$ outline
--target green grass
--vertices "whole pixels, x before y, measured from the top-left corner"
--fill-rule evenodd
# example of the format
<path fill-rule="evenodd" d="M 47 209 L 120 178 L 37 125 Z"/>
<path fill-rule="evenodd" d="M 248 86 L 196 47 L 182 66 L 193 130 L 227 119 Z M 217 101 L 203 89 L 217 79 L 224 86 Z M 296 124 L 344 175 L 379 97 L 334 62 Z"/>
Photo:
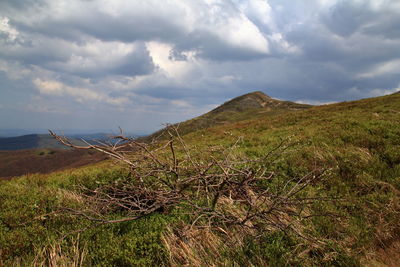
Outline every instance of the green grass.
<path fill-rule="evenodd" d="M 192 119 L 176 124 L 180 134 L 183 135 L 203 129 L 251 119 L 254 119 L 264 117 L 271 117 L 282 114 L 310 108 L 310 105 L 300 104 L 288 101 L 282 101 L 273 99 L 261 92 L 257 91 L 237 97 L 221 105 L 207 113 Z M 159 139 L 170 135 L 165 134 L 165 130 L 163 129 L 147 137 L 143 138 L 145 140 L 152 140 L 154 137 Z"/>
<path fill-rule="evenodd" d="M 74 186 L 78 184 L 94 188 L 100 184 L 108 183 L 125 176 L 127 172 L 119 168 L 111 168 L 105 163 L 106 168 L 90 167 L 85 168 L 69 173 L 58 173 L 46 176 L 39 175 L 17 178 L 10 182 L 1 182 L 0 187 L 0 261 L 6 266 L 15 266 L 17 261 L 24 266 L 30 265 L 34 260 L 35 255 L 45 247 L 60 243 L 68 258 L 74 256 L 67 251 L 77 237 L 73 232 L 80 229 L 89 228 L 78 235 L 81 245 L 80 249 L 86 248 L 87 252 L 85 266 L 93 264 L 105 266 L 158 265 L 166 261 L 167 255 L 165 249 L 159 241 L 164 228 L 179 217 L 170 215 L 156 214 L 137 221 L 111 225 L 105 225 L 90 229 L 90 223 L 82 218 L 75 216 L 52 215 L 51 213 L 63 207 L 78 207 L 82 205 L 73 193 L 79 189 Z M 61 241 L 62 236 L 66 237 Z M 113 215 L 117 218 L 118 214 Z"/>
<path fill-rule="evenodd" d="M 388 242 L 398 234 L 400 222 L 399 194 L 400 182 L 400 94 L 312 108 L 299 112 L 249 120 L 189 134 L 187 138 L 191 140 L 202 140 L 202 145 L 230 144 L 240 136 L 244 137 L 243 150 L 250 155 L 261 155 L 280 140 L 291 136 L 292 141 L 299 144 L 282 158 L 276 166 L 281 173 L 289 177 L 307 172 L 316 166 L 326 166 L 331 168 L 330 176 L 320 186 L 326 195 L 344 198 L 346 202 L 327 204 L 315 208 L 339 213 L 345 218 L 338 222 L 325 217 L 317 218 L 312 222 L 314 235 L 322 239 L 329 239 L 343 249 L 350 249 L 353 258 L 358 260 L 362 252 L 381 243 Z"/>
<path fill-rule="evenodd" d="M 322 243 L 318 246 L 309 247 L 304 240 L 292 234 L 287 235 L 279 231 L 262 233 L 255 238 L 250 236 L 230 246 L 223 245 L 225 236 L 215 233 L 216 240 L 223 240 L 219 246 L 220 263 L 245 265 L 252 261 L 255 265 L 266 262 L 273 266 L 359 266 L 361 258 L 368 252 L 399 237 L 400 213 L 400 116 L 400 94 L 316 107 L 298 111 L 266 113 L 257 113 L 256 118 L 248 119 L 253 110 L 226 114 L 231 123 L 187 133 L 184 137 L 189 146 L 195 147 L 202 157 L 207 158 L 207 154 L 201 152 L 215 146 L 229 147 L 239 139 L 237 151 L 255 159 L 263 155 L 285 139 L 293 146 L 277 156 L 268 168 L 277 172 L 277 178 L 264 184 L 272 190 L 278 189 L 290 179 L 301 176 L 317 167 L 330 168 L 323 181 L 312 186 L 303 194 L 340 198 L 340 201 L 316 202 L 311 208 L 315 213 L 332 213 L 336 216 L 315 217 L 302 223 L 305 231 Z M 177 227 L 187 221 L 179 208 L 169 213 L 158 213 L 136 221 L 103 226 L 72 234 L 68 233 L 90 226 L 88 221 L 78 216 L 64 215 L 46 215 L 64 206 L 80 208 L 82 204 L 73 192 L 80 192 L 76 185 L 82 185 L 94 189 L 99 186 L 127 176 L 127 170 L 104 163 L 79 169 L 72 172 L 60 172 L 49 175 L 34 175 L 0 183 L 0 265 L 30 265 L 35 259 L 35 255 L 47 247 L 59 243 L 66 257 L 73 257 L 74 240 L 79 239 L 79 250 L 86 251 L 85 265 L 118 266 L 130 266 L 169 265 L 170 253 L 162 241 L 167 229 Z M 108 217 L 117 218 L 122 214 L 112 213 Z M 217 260 L 210 251 L 209 261 Z M 60 241 L 64 234 L 68 236 Z"/>
<path fill-rule="evenodd" d="M 36 154 L 40 156 L 51 155 L 56 153 L 57 152 L 53 150 L 43 149 L 44 150 L 39 150 L 35 152 Z"/>

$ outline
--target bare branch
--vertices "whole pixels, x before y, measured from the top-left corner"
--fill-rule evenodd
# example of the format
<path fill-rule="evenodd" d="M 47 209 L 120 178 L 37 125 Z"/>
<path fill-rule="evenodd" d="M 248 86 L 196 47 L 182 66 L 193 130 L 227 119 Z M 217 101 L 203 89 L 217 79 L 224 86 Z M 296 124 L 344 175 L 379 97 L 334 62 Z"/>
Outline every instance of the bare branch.
<path fill-rule="evenodd" d="M 108 144 L 104 143 L 97 145 L 86 142 L 87 146 L 76 146 L 66 138 L 49 131 L 54 138 L 64 145 L 78 149 L 95 149 L 129 166 L 133 177 L 138 179 L 128 179 L 93 189 L 83 188 L 80 194 L 89 208 L 85 210 L 62 208 L 63 212 L 82 217 L 98 225 L 136 220 L 145 216 L 160 212 L 167 212 L 172 207 L 181 206 L 193 217 L 192 226 L 199 225 L 209 227 L 219 227 L 229 225 L 254 228 L 261 232 L 270 230 L 291 231 L 297 235 L 307 238 L 298 226 L 300 221 L 317 216 L 332 216 L 332 214 L 313 214 L 310 206 L 319 201 L 336 201 L 340 199 L 313 196 L 303 197 L 301 193 L 324 176 L 326 170 L 316 168 L 299 178 L 288 179 L 279 190 L 272 191 L 267 182 L 277 178 L 275 171 L 270 166 L 271 155 L 278 154 L 289 147 L 284 139 L 264 156 L 255 159 L 247 158 L 235 152 L 243 137 L 238 138 L 233 145 L 225 149 L 210 149 L 201 154 L 188 146 L 180 135 L 177 126 L 167 124 L 167 132 L 170 138 L 162 143 L 145 144 L 124 136 L 121 128 L 120 135 L 112 137 L 118 142 Z M 114 212 L 127 215 L 122 219 L 108 219 L 103 216 Z M 208 154 L 206 161 L 201 158 Z"/>

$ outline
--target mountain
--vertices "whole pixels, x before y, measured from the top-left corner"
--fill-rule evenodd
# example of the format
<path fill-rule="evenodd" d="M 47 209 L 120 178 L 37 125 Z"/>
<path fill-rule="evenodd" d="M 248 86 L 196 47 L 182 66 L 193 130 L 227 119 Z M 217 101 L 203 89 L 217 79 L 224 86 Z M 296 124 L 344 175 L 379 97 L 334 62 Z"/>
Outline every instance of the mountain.
<path fill-rule="evenodd" d="M 92 134 L 81 134 L 67 135 L 68 138 L 71 138 L 80 140 L 82 139 L 89 142 L 92 141 L 97 140 L 102 141 L 107 140 L 112 136 L 111 134 L 103 133 L 94 133 Z"/>
<path fill-rule="evenodd" d="M 41 149 L 19 150 L 0 151 L 0 180 L 7 179 L 17 176 L 39 173 L 43 174 L 63 170 L 76 168 L 82 166 L 99 162 L 108 158 L 107 156 L 99 152 L 83 150 L 63 149 L 55 149 Z"/>
<path fill-rule="evenodd" d="M 10 137 L 0 138 L 0 150 L 18 150 L 46 148 L 56 148 L 65 149 L 66 147 L 62 145 L 51 136 L 48 134 L 31 134 L 15 137 Z M 76 144 L 83 144 L 81 140 L 71 139 Z"/>
<path fill-rule="evenodd" d="M 101 133 L 85 134 L 81 134 L 67 135 L 68 138 L 76 139 L 78 140 L 82 140 L 82 139 L 90 143 L 96 143 L 96 141 L 112 141 L 112 137 L 118 135 L 120 135 L 120 133 L 116 132 L 112 133 Z M 127 137 L 129 137 L 133 138 L 143 136 L 132 133 L 129 132 L 125 133 L 124 131 L 124 135 Z"/>
<path fill-rule="evenodd" d="M 12 137 L 0 137 L 0 150 L 15 150 L 38 149 L 44 148 L 57 149 L 65 149 L 69 148 L 61 144 L 48 134 L 30 134 L 26 135 Z M 93 144 L 98 144 L 98 141 L 103 142 L 105 141 L 110 142 L 114 142 L 110 138 L 114 135 L 119 135 L 117 134 L 94 133 L 92 134 L 82 134 L 66 135 L 67 138 L 77 145 L 86 145 L 85 142 L 87 142 Z M 129 134 L 126 136 L 134 136 L 133 134 Z M 86 140 L 84 142 L 81 140 Z"/>
<path fill-rule="evenodd" d="M 179 143 L 162 141 L 154 152 L 143 156 L 132 155 L 138 168 L 127 168 L 117 165 L 115 161 L 106 161 L 89 166 L 43 175 L 30 175 L 0 182 L 0 265 L 9 266 L 32 265 L 51 262 L 55 265 L 116 266 L 146 265 L 151 266 L 350 266 L 398 266 L 400 239 L 400 94 L 312 107 L 272 99 L 263 94 L 252 93 L 234 99 L 199 117 L 180 124 L 180 131 L 186 146 L 179 147 Z M 171 205 L 145 214 L 141 208 L 154 207 L 157 202 L 163 204 L 170 195 L 159 192 L 173 192 Z M 248 215 L 254 210 L 246 208 L 250 203 L 260 204 L 260 217 Z M 211 183 L 215 185 L 211 188 L 209 198 L 200 191 Z M 178 199 L 175 192 L 188 191 L 190 197 Z M 183 181 L 191 177 L 190 182 L 181 187 L 174 186 L 174 181 Z M 52 155 L 44 154 L 36 157 L 56 157 L 58 152 Z M 139 201 L 140 206 L 127 205 L 131 201 Z M 199 207 L 210 206 L 197 212 L 191 206 Z M 259 173 L 265 176 L 257 180 L 251 180 Z M 232 191 L 237 185 L 242 186 L 243 191 Z M 79 232 L 79 243 L 71 233 Z M 140 186 L 147 186 L 146 190 L 136 190 Z M 176 145 L 174 149 L 164 144 Z M 15 151 L 15 158 L 22 158 Z M 190 125 L 201 130 L 190 129 Z M 228 180 L 234 174 L 234 180 Z M 305 207 L 301 201 L 308 203 Z"/>
<path fill-rule="evenodd" d="M 200 116 L 174 125 L 178 128 L 181 135 L 199 130 L 219 125 L 222 125 L 240 121 L 262 117 L 274 116 L 280 114 L 302 110 L 312 107 L 311 105 L 297 103 L 289 101 L 283 101 L 271 98 L 271 97 L 260 91 L 256 91 L 235 98 L 228 101 L 207 113 Z M 165 133 L 165 129 L 162 129 L 146 137 L 140 139 L 147 141 L 157 138 L 163 138 L 163 134 Z"/>
<path fill-rule="evenodd" d="M 259 109 L 263 108 L 267 110 L 297 110 L 306 108 L 311 106 L 309 105 L 299 104 L 294 102 L 277 100 L 272 98 L 264 93 L 260 91 L 255 91 L 235 98 L 226 102 L 218 107 L 203 115 L 205 116 L 207 115 L 209 116 L 214 115 L 225 112 L 242 112 L 250 110 Z"/>
<path fill-rule="evenodd" d="M 0 129 L 0 138 L 9 137 L 13 137 L 25 135 L 36 134 L 44 134 L 48 131 L 45 130 L 37 129 L 34 130 L 34 129 L 27 130 L 29 129 Z"/>

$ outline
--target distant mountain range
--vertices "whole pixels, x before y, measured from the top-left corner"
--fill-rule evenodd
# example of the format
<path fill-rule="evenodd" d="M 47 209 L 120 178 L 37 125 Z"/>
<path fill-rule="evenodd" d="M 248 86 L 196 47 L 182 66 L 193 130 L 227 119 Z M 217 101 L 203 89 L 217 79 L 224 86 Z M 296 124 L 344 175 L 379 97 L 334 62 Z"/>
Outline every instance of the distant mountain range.
<path fill-rule="evenodd" d="M 67 148 L 62 145 L 51 136 L 47 134 L 30 134 L 16 137 L 10 137 L 0 138 L 0 150 L 23 150 L 28 149 L 49 148 L 62 149 Z M 73 138 L 74 143 L 79 144 L 83 144 L 83 142 Z"/>
<path fill-rule="evenodd" d="M 34 130 L 18 129 L 0 129 L 0 138 L 9 137 L 15 137 L 24 135 L 37 134 L 44 134 L 48 131 L 39 129 Z"/>
<path fill-rule="evenodd" d="M 69 148 L 61 144 L 48 134 L 26 134 L 22 135 L 9 137 L 0 137 L 0 150 L 15 150 L 38 149 L 46 148 L 55 149 L 65 149 Z M 81 140 L 91 143 L 96 143 L 96 141 L 108 141 L 113 134 L 100 133 L 96 133 L 88 134 L 80 134 L 66 135 L 74 144 L 79 145 L 85 145 L 85 142 Z M 13 133 L 22 132 L 25 130 L 2 130 L 3 133 Z"/>

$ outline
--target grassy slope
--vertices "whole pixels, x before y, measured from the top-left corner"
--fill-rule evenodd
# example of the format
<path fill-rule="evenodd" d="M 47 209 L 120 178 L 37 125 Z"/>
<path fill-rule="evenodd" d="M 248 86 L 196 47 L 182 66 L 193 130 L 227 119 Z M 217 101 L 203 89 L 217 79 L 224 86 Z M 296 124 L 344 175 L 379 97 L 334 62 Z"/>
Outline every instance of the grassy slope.
<path fill-rule="evenodd" d="M 250 154 L 262 155 L 272 145 L 289 136 L 300 144 L 286 156 L 281 168 L 290 175 L 304 173 L 316 166 L 329 166 L 332 170 L 328 178 L 322 186 L 327 195 L 341 197 L 348 200 L 347 205 L 339 204 L 323 208 L 336 211 L 347 219 L 338 224 L 328 220 L 314 220 L 313 223 L 317 230 L 316 234 L 321 238 L 330 238 L 356 255 L 377 248 L 389 246 L 400 238 L 400 126 L 400 93 L 388 96 L 316 107 L 300 112 L 254 120 L 249 120 L 190 134 L 187 138 L 191 140 L 203 140 L 203 145 L 214 145 L 224 143 L 231 143 L 240 136 L 244 136 L 243 150 Z"/>
<path fill-rule="evenodd" d="M 200 149 L 216 145 L 231 145 L 241 136 L 240 150 L 249 155 L 256 156 L 262 155 L 282 139 L 291 136 L 291 141 L 297 143 L 274 167 L 282 174 L 282 178 L 298 176 L 317 166 L 331 167 L 331 171 L 323 183 L 316 185 L 327 196 L 342 197 L 345 201 L 338 203 L 324 203 L 316 206 L 315 210 L 335 212 L 343 217 L 334 218 L 317 218 L 305 223 L 315 237 L 328 242 L 329 246 L 322 248 L 309 248 L 308 252 L 292 261 L 291 265 L 318 265 L 357 266 L 362 256 L 380 246 L 388 245 L 399 238 L 400 212 L 399 202 L 400 174 L 400 94 L 318 107 L 306 110 L 270 116 L 260 114 L 259 118 L 224 125 L 188 134 L 185 138 L 190 145 L 195 145 Z M 32 263 L 35 253 L 42 256 L 58 249 L 50 245 L 56 243 L 61 234 L 87 226 L 88 222 L 78 217 L 39 216 L 53 211 L 60 206 L 80 204 L 74 192 L 76 183 L 94 188 L 99 185 L 125 176 L 127 171 L 102 163 L 100 165 L 42 176 L 38 175 L 24 177 L 0 184 L 0 263 L 11 264 L 19 261 L 23 264 Z M 86 253 L 86 263 L 120 266 L 155 264 L 168 261 L 168 252 L 159 240 L 167 225 L 176 224 L 180 215 L 157 214 L 138 221 L 99 227 L 81 233 L 77 244 L 77 235 L 68 238 L 60 245 L 59 254 L 69 256 L 74 255 L 73 246 Z M 245 242 L 240 248 L 221 255 L 229 258 L 237 254 L 238 261 L 259 258 L 276 266 L 285 264 L 284 258 L 291 258 L 291 253 L 299 247 L 298 241 L 283 236 L 278 233 L 266 233 L 258 239 Z"/>
<path fill-rule="evenodd" d="M 273 99 L 261 92 L 257 91 L 240 96 L 228 101 L 207 113 L 195 118 L 176 124 L 179 129 L 180 134 L 183 135 L 199 130 L 249 119 L 254 119 L 259 117 L 272 116 L 300 110 L 310 108 L 310 105 L 300 104 L 288 101 L 282 101 Z M 143 138 L 145 140 L 151 140 L 163 135 L 165 129 L 162 129 L 147 137 Z"/>

